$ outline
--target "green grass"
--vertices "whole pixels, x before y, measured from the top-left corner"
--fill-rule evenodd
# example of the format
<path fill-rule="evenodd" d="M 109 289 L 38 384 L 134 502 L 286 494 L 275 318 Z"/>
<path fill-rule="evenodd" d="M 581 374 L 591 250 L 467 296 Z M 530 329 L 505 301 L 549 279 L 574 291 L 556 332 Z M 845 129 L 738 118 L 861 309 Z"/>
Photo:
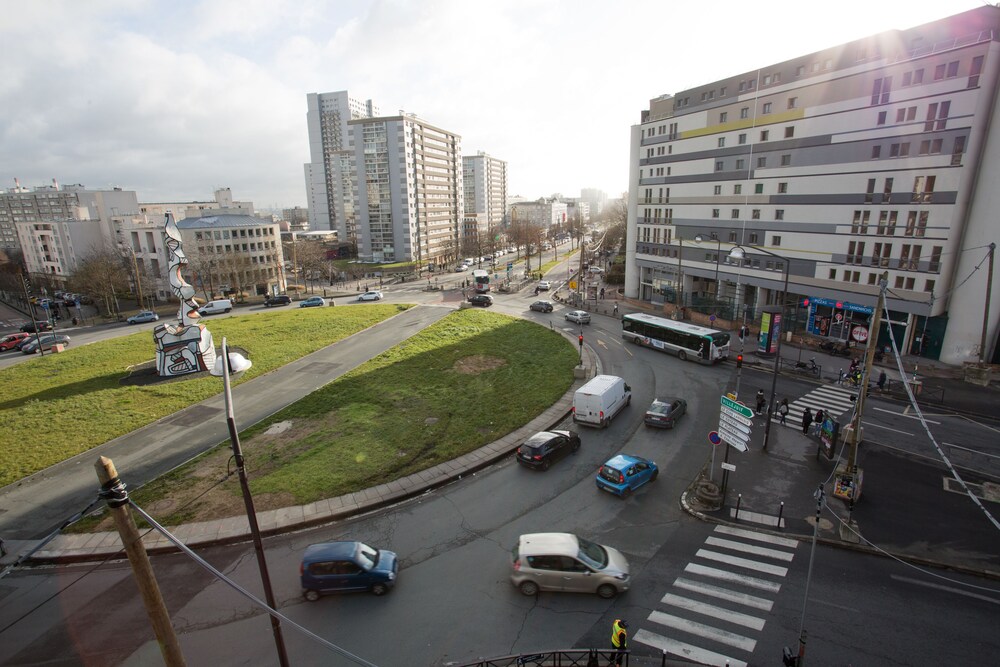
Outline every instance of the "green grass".
<path fill-rule="evenodd" d="M 64 352 L 38 358 L 0 370 L 0 382 L 6 389 L 0 407 L 0 486 L 8 484 L 221 392 L 221 381 L 204 373 L 199 377 L 147 386 L 121 386 L 129 368 L 156 358 L 151 332 L 146 331 L 85 346 L 72 345 Z M 257 377 L 373 325 L 410 306 L 372 304 L 362 308 L 296 309 L 263 313 L 245 317 L 231 316 L 206 321 L 217 348 L 226 336 L 230 345 L 245 348 L 254 364 L 237 382 Z"/>

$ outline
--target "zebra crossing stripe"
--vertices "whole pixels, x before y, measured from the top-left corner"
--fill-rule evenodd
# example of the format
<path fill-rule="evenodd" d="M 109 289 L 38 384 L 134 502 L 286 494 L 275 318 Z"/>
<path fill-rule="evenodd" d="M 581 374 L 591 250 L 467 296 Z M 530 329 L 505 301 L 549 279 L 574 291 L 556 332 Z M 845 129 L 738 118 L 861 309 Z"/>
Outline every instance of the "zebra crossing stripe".
<path fill-rule="evenodd" d="M 658 611 L 653 611 L 646 619 L 670 628 L 708 639 L 749 652 L 753 652 L 756 640 L 708 625 Z"/>
<path fill-rule="evenodd" d="M 740 528 L 722 525 L 716 525 L 714 532 L 721 533 L 735 537 L 739 537 L 791 548 L 797 548 L 799 541 L 793 539 L 785 538 Z"/>
<path fill-rule="evenodd" d="M 764 611 L 770 611 L 773 605 L 772 601 L 764 598 L 709 584 L 702 583 L 678 576 L 673 585 L 677 588 L 743 605 Z"/>
<path fill-rule="evenodd" d="M 635 641 L 683 658 L 693 661 L 698 664 L 722 667 L 726 665 L 733 667 L 747 667 L 747 663 L 728 656 L 656 634 L 640 628 L 633 638 Z"/>
<path fill-rule="evenodd" d="M 715 568 L 692 563 L 688 563 L 685 567 L 685 571 L 694 574 L 732 583 L 739 584 L 777 594 L 781 587 L 780 583 Z"/>
<path fill-rule="evenodd" d="M 661 599 L 662 603 L 696 613 L 753 629 L 759 631 L 764 627 L 765 619 L 729 610 L 681 596 L 668 593 Z"/>
<path fill-rule="evenodd" d="M 710 560 L 725 563 L 739 567 L 765 573 L 783 577 L 787 574 L 788 568 L 778 566 L 761 562 L 729 555 L 704 549 L 699 549 L 695 556 Z"/>
<path fill-rule="evenodd" d="M 751 545 L 731 540 L 713 537 L 707 538 L 705 543 L 710 546 L 720 547 L 741 552 L 790 562 L 794 556 L 794 553 L 759 546 Z"/>

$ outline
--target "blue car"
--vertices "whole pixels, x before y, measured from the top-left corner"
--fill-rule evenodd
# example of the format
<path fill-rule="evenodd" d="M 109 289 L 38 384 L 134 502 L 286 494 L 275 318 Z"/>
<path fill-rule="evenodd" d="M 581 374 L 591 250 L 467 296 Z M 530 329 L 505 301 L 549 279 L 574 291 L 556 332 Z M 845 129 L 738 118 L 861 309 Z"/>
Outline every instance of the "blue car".
<path fill-rule="evenodd" d="M 596 484 L 598 489 L 610 492 L 623 498 L 628 497 L 633 491 L 646 483 L 656 479 L 658 475 L 658 468 L 655 462 L 643 458 L 627 455 L 617 455 L 603 464 L 596 475 Z"/>
<path fill-rule="evenodd" d="M 394 586 L 398 569 L 398 559 L 394 552 L 376 549 L 358 541 L 339 541 L 310 545 L 305 549 L 300 567 L 300 579 L 304 597 L 309 601 L 317 601 L 323 593 L 347 591 L 369 591 L 375 595 L 383 595 Z"/>
<path fill-rule="evenodd" d="M 326 305 L 326 300 L 322 297 L 314 296 L 306 299 L 300 302 L 299 306 L 300 308 L 313 307 L 321 307 Z"/>

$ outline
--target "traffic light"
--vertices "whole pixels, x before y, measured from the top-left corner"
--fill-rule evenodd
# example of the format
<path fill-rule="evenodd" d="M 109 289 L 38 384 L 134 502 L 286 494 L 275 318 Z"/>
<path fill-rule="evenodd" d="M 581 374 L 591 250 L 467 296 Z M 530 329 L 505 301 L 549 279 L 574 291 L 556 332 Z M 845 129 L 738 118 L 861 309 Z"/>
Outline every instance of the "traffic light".
<path fill-rule="evenodd" d="M 579 339 L 579 346 L 582 348 L 584 341 L 584 337 L 582 333 L 579 336 L 578 341 Z"/>
<path fill-rule="evenodd" d="M 801 303 L 802 307 L 807 308 L 809 307 L 810 303 L 810 302 L 809 298 L 803 298 Z"/>
<path fill-rule="evenodd" d="M 737 355 L 736 360 L 737 369 L 741 369 L 743 364 L 743 356 L 744 355 L 741 354 Z"/>

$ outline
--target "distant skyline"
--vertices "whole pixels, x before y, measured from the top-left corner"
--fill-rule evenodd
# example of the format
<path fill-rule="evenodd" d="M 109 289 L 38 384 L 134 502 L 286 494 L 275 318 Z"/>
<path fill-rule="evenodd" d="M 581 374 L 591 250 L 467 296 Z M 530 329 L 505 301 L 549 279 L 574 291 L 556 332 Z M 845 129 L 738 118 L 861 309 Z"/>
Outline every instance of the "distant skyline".
<path fill-rule="evenodd" d="M 92 189 L 116 187 L 137 191 L 140 202 L 210 200 L 216 187 L 230 187 L 234 198 L 265 209 L 307 206 L 302 164 L 309 161 L 305 95 L 343 90 L 374 102 L 385 116 L 404 111 L 462 136 L 463 154 L 481 151 L 508 162 L 510 195 L 534 199 L 554 193 L 578 197 L 582 188 L 602 188 L 612 199 L 628 189 L 629 132 L 650 99 L 887 30 L 904 29 L 982 6 L 981 0 L 844 2 L 821 9 L 799 2 L 768 0 L 753 4 L 720 0 L 710 5 L 639 0 L 610 3 L 593 0 L 512 0 L 490 3 L 455 0 L 220 0 L 161 2 L 138 0 L 2 0 L 0 30 L 6 65 L 0 88 L 0 189 L 22 186 L 80 183 Z"/>

